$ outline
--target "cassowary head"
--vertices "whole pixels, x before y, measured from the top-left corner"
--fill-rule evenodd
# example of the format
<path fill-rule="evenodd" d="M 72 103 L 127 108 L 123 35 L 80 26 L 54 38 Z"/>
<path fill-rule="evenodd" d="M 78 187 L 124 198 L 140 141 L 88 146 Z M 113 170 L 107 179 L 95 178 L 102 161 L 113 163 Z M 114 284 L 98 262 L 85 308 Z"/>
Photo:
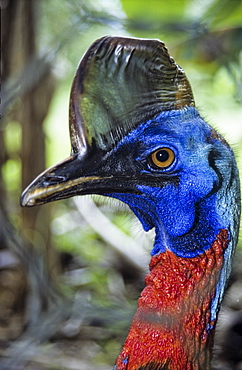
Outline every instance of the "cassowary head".
<path fill-rule="evenodd" d="M 228 244 L 224 254 L 224 262 L 216 286 L 216 293 L 211 297 L 210 314 L 210 323 L 214 322 L 223 293 L 226 280 L 230 271 L 231 259 L 237 239 L 239 223 L 240 205 L 239 180 L 237 168 L 232 150 L 223 138 L 201 118 L 194 105 L 194 101 L 190 85 L 182 68 L 174 62 L 163 43 L 157 40 L 136 39 L 116 37 L 103 37 L 95 42 L 87 51 L 80 63 L 72 87 L 70 99 L 70 132 L 72 148 L 71 156 L 62 162 L 44 172 L 34 180 L 22 194 L 21 202 L 22 206 L 33 206 L 77 195 L 98 194 L 119 199 L 127 204 L 139 219 L 146 231 L 154 227 L 156 234 L 152 255 L 156 256 L 169 251 L 179 258 L 191 259 L 201 255 L 211 248 L 222 229 L 227 233 Z"/>
<path fill-rule="evenodd" d="M 110 37 L 104 37 L 93 44 L 85 54 L 79 66 L 73 83 L 70 100 L 70 129 L 72 152 L 70 157 L 41 174 L 24 192 L 21 199 L 22 205 L 32 206 L 77 195 L 88 194 L 99 194 L 116 198 L 128 204 L 132 210 L 140 220 L 145 230 L 155 227 L 162 244 L 156 245 L 152 253 L 157 253 L 167 248 L 184 257 L 194 256 L 207 248 L 222 227 L 232 231 L 231 238 L 238 225 L 239 203 L 239 187 L 237 169 L 232 151 L 224 139 L 201 118 L 194 106 L 194 101 L 190 85 L 182 68 L 175 63 L 163 43 L 157 40 L 133 39 Z"/>

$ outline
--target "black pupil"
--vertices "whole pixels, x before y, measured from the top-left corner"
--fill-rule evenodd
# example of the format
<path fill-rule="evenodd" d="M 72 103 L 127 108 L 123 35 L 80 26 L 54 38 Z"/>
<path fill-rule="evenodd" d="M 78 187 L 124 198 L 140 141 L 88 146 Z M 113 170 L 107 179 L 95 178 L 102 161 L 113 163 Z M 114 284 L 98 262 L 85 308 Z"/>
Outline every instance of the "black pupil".
<path fill-rule="evenodd" d="M 156 159 L 160 162 L 166 162 L 169 158 L 169 153 L 165 150 L 159 150 L 156 154 Z"/>

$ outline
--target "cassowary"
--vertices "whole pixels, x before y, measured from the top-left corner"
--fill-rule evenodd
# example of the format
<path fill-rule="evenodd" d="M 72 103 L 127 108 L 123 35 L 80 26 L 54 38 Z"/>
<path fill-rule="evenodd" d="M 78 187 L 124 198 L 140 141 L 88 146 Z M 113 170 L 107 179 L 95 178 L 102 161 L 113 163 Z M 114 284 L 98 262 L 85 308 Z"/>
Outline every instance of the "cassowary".
<path fill-rule="evenodd" d="M 103 37 L 92 44 L 82 59 L 75 75 L 70 98 L 70 131 L 72 150 L 70 157 L 39 175 L 22 194 L 21 201 L 22 206 L 33 206 L 56 200 L 84 194 L 99 194 L 118 199 L 127 204 L 141 222 L 145 231 L 155 228 L 156 234 L 151 254 L 150 271 L 145 279 L 145 287 L 138 301 L 138 307 L 125 343 L 116 361 L 115 370 L 181 370 L 210 369 L 214 331 L 218 313 L 231 267 L 231 263 L 237 241 L 240 212 L 239 176 L 233 153 L 226 141 L 201 118 L 195 106 L 190 84 L 182 68 L 176 64 L 161 41 L 133 38 Z"/>

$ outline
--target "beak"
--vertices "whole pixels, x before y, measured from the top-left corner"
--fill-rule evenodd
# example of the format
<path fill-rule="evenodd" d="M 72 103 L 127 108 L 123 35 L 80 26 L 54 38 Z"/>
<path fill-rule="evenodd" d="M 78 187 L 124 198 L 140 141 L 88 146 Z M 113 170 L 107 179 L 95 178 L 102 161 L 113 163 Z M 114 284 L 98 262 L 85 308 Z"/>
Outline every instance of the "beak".
<path fill-rule="evenodd" d="M 69 125 L 73 155 L 57 165 L 50 168 L 37 177 L 21 195 L 21 206 L 34 206 L 57 200 L 71 197 L 75 195 L 90 194 L 139 193 L 138 186 L 140 173 L 139 169 L 127 162 L 126 153 L 123 157 L 123 162 L 115 167 L 115 157 L 113 162 L 106 162 L 107 154 L 129 133 L 143 122 L 151 119 L 163 111 L 182 108 L 188 106 L 194 106 L 194 101 L 190 85 L 183 71 L 170 56 L 164 44 L 158 40 L 112 37 L 103 37 L 92 44 L 82 59 L 78 68 L 73 82 L 70 99 L 70 114 Z M 142 184 L 146 183 L 155 186 L 155 180 L 160 187 L 161 179 L 142 175 Z M 164 185 L 166 180 L 164 175 Z"/>
<path fill-rule="evenodd" d="M 56 165 L 48 169 L 38 176 L 23 192 L 20 200 L 21 206 L 32 206 L 44 204 L 53 201 L 71 197 L 76 195 L 89 194 L 102 194 L 106 192 L 110 192 L 110 188 L 115 189 L 119 186 L 114 184 L 114 177 L 100 174 L 94 174 L 93 167 L 91 162 L 85 159 L 78 154 L 75 154 Z M 92 169 L 92 174 L 90 170 L 90 169 Z"/>

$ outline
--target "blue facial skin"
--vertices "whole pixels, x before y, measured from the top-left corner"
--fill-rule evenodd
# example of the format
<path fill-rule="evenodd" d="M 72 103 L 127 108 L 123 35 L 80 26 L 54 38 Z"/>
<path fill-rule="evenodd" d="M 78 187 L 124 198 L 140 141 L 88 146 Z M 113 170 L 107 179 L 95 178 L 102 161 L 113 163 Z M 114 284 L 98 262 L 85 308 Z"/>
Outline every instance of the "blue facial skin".
<path fill-rule="evenodd" d="M 186 258 L 194 257 L 211 247 L 221 229 L 231 230 L 235 228 L 238 223 L 239 212 L 237 203 L 239 194 L 237 169 L 232 151 L 227 144 L 199 115 L 195 108 L 188 108 L 181 110 L 164 112 L 154 119 L 142 124 L 125 137 L 112 152 L 112 158 L 115 154 L 117 159 L 123 157 L 130 161 L 130 153 L 134 153 L 133 159 L 140 170 L 139 176 L 153 176 L 155 185 L 143 185 L 141 180 L 136 186 L 140 194 L 125 193 L 105 194 L 126 202 L 142 223 L 144 230 L 156 229 L 156 236 L 154 246 L 151 254 L 155 255 L 169 249 L 178 256 Z M 171 148 L 175 154 L 175 159 L 171 166 L 164 169 L 153 169 L 149 164 L 148 159 L 151 153 L 162 147 Z"/>
<path fill-rule="evenodd" d="M 185 258 L 195 257 L 212 247 L 215 240 L 221 229 L 227 229 L 229 236 L 229 243 L 224 256 L 224 264 L 216 290 L 216 294 L 211 303 L 211 324 L 209 330 L 213 327 L 224 292 L 227 279 L 230 273 L 232 257 L 237 240 L 240 212 L 240 201 L 239 178 L 236 164 L 232 150 L 228 145 L 199 115 L 195 108 L 186 108 L 182 110 L 163 112 L 153 120 L 149 120 L 127 135 L 110 154 L 114 158 L 115 166 L 113 173 L 122 173 L 127 172 L 126 177 L 131 178 L 138 177 L 136 188 L 140 194 L 130 193 L 122 193 L 106 194 L 107 196 L 114 197 L 126 203 L 139 219 L 146 232 L 155 226 L 156 234 L 155 240 L 151 256 L 164 252 L 168 249 L 178 256 Z M 163 170 L 151 168 L 148 159 L 151 153 L 162 147 L 171 148 L 175 154 L 175 159 L 171 166 Z M 142 182 L 142 175 L 150 179 L 150 183 Z M 126 161 L 119 161 L 124 157 Z"/>

